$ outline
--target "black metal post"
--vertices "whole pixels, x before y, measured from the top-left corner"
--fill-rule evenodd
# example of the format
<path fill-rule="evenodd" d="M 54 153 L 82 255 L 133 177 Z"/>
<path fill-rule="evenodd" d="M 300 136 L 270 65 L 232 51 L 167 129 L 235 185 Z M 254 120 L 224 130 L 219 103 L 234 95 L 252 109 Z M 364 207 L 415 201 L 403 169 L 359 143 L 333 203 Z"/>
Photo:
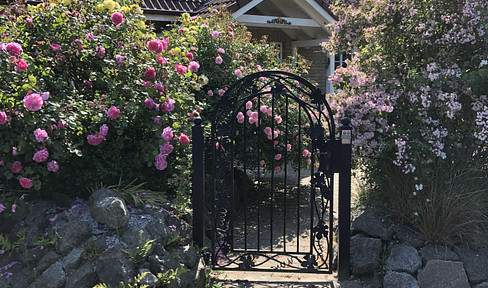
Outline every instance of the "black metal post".
<path fill-rule="evenodd" d="M 193 218 L 193 241 L 198 247 L 203 248 L 204 246 L 205 224 L 205 181 L 204 177 L 205 173 L 204 164 L 204 132 L 201 118 L 196 118 L 194 121 L 194 125 L 192 128 L 192 153 L 193 165 L 192 188 Z"/>
<path fill-rule="evenodd" d="M 338 276 L 340 280 L 349 278 L 350 274 L 350 221 L 351 199 L 351 181 L 352 139 L 352 129 L 350 125 L 350 118 L 343 118 L 341 122 L 342 126 L 341 127 L 340 161 L 339 182 L 339 240 L 338 263 Z"/>

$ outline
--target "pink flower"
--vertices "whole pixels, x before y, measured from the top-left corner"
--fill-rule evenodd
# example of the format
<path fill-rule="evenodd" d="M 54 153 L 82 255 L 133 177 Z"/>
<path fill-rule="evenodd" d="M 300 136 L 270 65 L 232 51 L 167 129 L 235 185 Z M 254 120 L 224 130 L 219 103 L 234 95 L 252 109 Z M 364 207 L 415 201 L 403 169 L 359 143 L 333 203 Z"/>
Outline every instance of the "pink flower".
<path fill-rule="evenodd" d="M 37 128 L 34 132 L 35 137 L 37 142 L 44 142 L 48 135 L 46 131 L 39 128 Z"/>
<path fill-rule="evenodd" d="M 190 61 L 194 59 L 194 57 L 192 53 L 188 52 L 187 52 L 185 56 L 185 57 L 189 59 Z"/>
<path fill-rule="evenodd" d="M 219 54 L 225 54 L 225 50 L 222 48 L 218 48 L 217 51 Z"/>
<path fill-rule="evenodd" d="M 199 63 L 194 61 L 191 61 L 188 65 L 188 69 L 192 72 L 197 72 L 200 67 Z"/>
<path fill-rule="evenodd" d="M 252 103 L 253 102 L 249 101 L 247 102 L 246 103 L 246 109 L 248 110 L 252 108 Z"/>
<path fill-rule="evenodd" d="M 178 72 L 176 73 L 183 74 L 186 72 L 187 69 L 188 68 L 180 63 L 175 66 L 175 70 Z"/>
<path fill-rule="evenodd" d="M 148 48 L 151 52 L 152 51 L 157 54 L 161 53 L 163 50 L 163 46 L 161 42 L 162 41 L 156 40 L 152 40 L 148 42 Z"/>
<path fill-rule="evenodd" d="M 286 149 L 288 152 L 291 151 L 292 144 L 291 146 L 291 144 L 287 144 Z"/>
<path fill-rule="evenodd" d="M 95 55 L 100 58 L 103 58 L 105 55 L 105 48 L 103 46 L 99 46 L 96 48 L 96 52 Z"/>
<path fill-rule="evenodd" d="M 161 170 L 163 170 L 167 168 L 167 166 L 166 155 L 160 154 L 159 154 L 155 156 L 155 163 L 156 169 Z"/>
<path fill-rule="evenodd" d="M 281 171 L 281 167 L 280 166 L 276 166 L 274 170 L 275 170 L 276 173 L 279 173 Z"/>
<path fill-rule="evenodd" d="M 210 96 L 213 96 L 214 94 L 212 90 L 208 90 L 207 94 Z"/>
<path fill-rule="evenodd" d="M 151 98 L 147 98 L 144 102 L 146 107 L 149 109 L 153 109 L 157 106 L 156 105 L 153 99 Z"/>
<path fill-rule="evenodd" d="M 303 156 L 308 157 L 312 154 L 311 153 L 309 150 L 305 149 L 303 151 Z"/>
<path fill-rule="evenodd" d="M 0 213 L 4 211 L 6 208 L 3 204 L 4 203 L 0 203 Z"/>
<path fill-rule="evenodd" d="M 18 151 L 16 147 L 12 147 L 12 154 L 13 156 L 17 156 L 18 155 Z"/>
<path fill-rule="evenodd" d="M 276 154 L 274 158 L 276 159 L 274 160 L 280 160 L 282 158 L 282 154 Z"/>
<path fill-rule="evenodd" d="M 279 116 L 275 116 L 275 120 L 277 123 L 278 124 L 282 123 L 282 117 L 278 115 Z"/>
<path fill-rule="evenodd" d="M 27 110 L 32 111 L 37 111 L 41 108 L 43 104 L 43 100 L 41 96 L 39 94 L 35 93 L 34 93 L 24 97 L 23 102 L 24 100 L 24 106 Z"/>
<path fill-rule="evenodd" d="M 61 50 L 61 46 L 58 44 L 50 44 L 50 46 L 53 51 L 57 51 Z"/>
<path fill-rule="evenodd" d="M 23 52 L 21 45 L 17 43 L 11 42 L 5 46 L 5 48 L 9 53 L 12 56 L 18 56 L 22 54 Z"/>
<path fill-rule="evenodd" d="M 164 91 L 164 87 L 162 83 L 159 82 L 154 84 L 155 89 L 159 92 L 163 92 Z"/>
<path fill-rule="evenodd" d="M 215 58 L 215 63 L 219 65 L 222 64 L 223 60 L 222 57 L 218 56 Z"/>
<path fill-rule="evenodd" d="M 22 170 L 22 166 L 21 162 L 17 161 L 15 161 L 15 163 L 14 161 L 10 167 L 11 172 L 14 173 L 18 173 Z"/>
<path fill-rule="evenodd" d="M 157 58 L 157 62 L 162 65 L 166 65 L 167 63 L 167 62 L 162 56 L 158 56 Z"/>
<path fill-rule="evenodd" d="M 119 67 L 123 65 L 126 58 L 127 57 L 122 56 L 119 54 L 117 54 L 116 57 L 117 64 Z"/>
<path fill-rule="evenodd" d="M 8 120 L 6 113 L 2 111 L 0 111 L 0 124 L 5 124 Z"/>
<path fill-rule="evenodd" d="M 235 55 L 235 56 L 238 60 L 240 58 L 240 54 L 236 52 Z"/>
<path fill-rule="evenodd" d="M 272 133 L 272 129 L 270 127 L 266 127 L 264 130 L 264 133 L 267 135 L 271 135 Z"/>
<path fill-rule="evenodd" d="M 98 146 L 101 142 L 105 140 L 105 137 L 103 135 L 97 134 L 95 135 L 88 135 L 87 138 L 89 144 L 93 146 Z"/>
<path fill-rule="evenodd" d="M 264 166 L 265 162 L 266 161 L 262 160 L 260 162 L 260 166 Z"/>
<path fill-rule="evenodd" d="M 242 77 L 242 71 L 240 69 L 236 69 L 234 72 L 237 77 L 240 78 Z"/>
<path fill-rule="evenodd" d="M 244 115 L 242 112 L 238 112 L 237 116 L 236 116 L 238 123 L 242 124 L 243 123 L 244 123 L 245 116 Z"/>
<path fill-rule="evenodd" d="M 164 155 L 168 155 L 172 152 L 174 148 L 169 142 L 165 142 L 165 144 L 164 145 L 160 145 L 159 150 L 160 148 L 160 153 Z"/>
<path fill-rule="evenodd" d="M 146 79 L 154 79 L 156 75 L 155 69 L 152 67 L 148 67 L 150 68 L 147 68 L 144 75 Z"/>
<path fill-rule="evenodd" d="M 40 163 L 46 161 L 49 156 L 49 153 L 47 149 L 45 147 L 44 149 L 37 151 L 33 156 L 33 160 L 36 162 Z"/>
<path fill-rule="evenodd" d="M 268 109 L 267 108 L 265 105 L 261 105 L 260 108 L 260 110 L 261 112 L 266 114 Z"/>
<path fill-rule="evenodd" d="M 101 134 L 103 137 L 107 136 L 109 128 L 108 127 L 106 124 L 103 124 L 99 129 L 100 136 Z"/>
<path fill-rule="evenodd" d="M 111 106 L 107 112 L 106 111 L 107 116 L 110 120 L 114 120 L 118 118 L 120 113 L 120 110 L 115 107 L 116 106 Z"/>
<path fill-rule="evenodd" d="M 16 211 L 16 207 L 17 208 L 16 204 L 12 204 L 11 207 L 12 214 L 13 213 L 17 212 Z"/>
<path fill-rule="evenodd" d="M 174 136 L 172 131 L 171 127 L 166 127 L 163 131 L 161 136 L 163 140 L 164 139 L 167 142 L 169 142 L 173 137 Z"/>
<path fill-rule="evenodd" d="M 22 187 L 28 189 L 32 187 L 33 185 L 31 179 L 23 177 L 19 179 L 19 182 Z"/>
<path fill-rule="evenodd" d="M 118 12 L 114 12 L 111 16 L 111 20 L 114 25 L 119 25 L 124 22 L 123 16 L 122 14 Z"/>
<path fill-rule="evenodd" d="M 50 93 L 51 92 L 42 92 L 40 95 L 43 100 L 43 101 L 47 101 L 49 99 Z"/>
<path fill-rule="evenodd" d="M 223 96 L 225 94 L 226 90 L 222 89 L 218 89 L 220 90 L 218 92 L 219 96 Z"/>
<path fill-rule="evenodd" d="M 51 172 L 57 172 L 59 170 L 59 166 L 57 162 L 54 160 L 53 160 L 47 163 L 47 170 Z"/>
<path fill-rule="evenodd" d="M 15 71 L 21 72 L 26 70 L 27 69 L 29 65 L 22 59 L 17 59 L 19 60 L 15 60 Z"/>
<path fill-rule="evenodd" d="M 212 37 L 212 38 L 217 39 L 218 38 L 220 33 L 217 31 L 211 31 L 210 33 Z"/>
<path fill-rule="evenodd" d="M 187 145 L 188 145 L 190 141 L 187 135 L 183 134 L 179 137 L 179 140 L 181 144 L 186 146 Z"/>

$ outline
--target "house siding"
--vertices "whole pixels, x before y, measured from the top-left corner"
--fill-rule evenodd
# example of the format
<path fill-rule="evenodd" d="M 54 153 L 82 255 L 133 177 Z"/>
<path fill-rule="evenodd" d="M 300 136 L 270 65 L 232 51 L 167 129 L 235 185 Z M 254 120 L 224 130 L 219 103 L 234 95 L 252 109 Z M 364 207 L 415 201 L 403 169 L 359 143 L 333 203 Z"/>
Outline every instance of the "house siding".
<path fill-rule="evenodd" d="M 319 87 L 323 93 L 326 92 L 326 85 L 328 80 L 327 69 L 328 69 L 327 62 L 327 55 L 323 52 L 321 47 L 301 47 L 297 49 L 297 53 L 301 55 L 305 58 L 311 62 L 311 67 L 310 65 L 309 74 L 305 77 L 310 80 L 318 83 Z"/>

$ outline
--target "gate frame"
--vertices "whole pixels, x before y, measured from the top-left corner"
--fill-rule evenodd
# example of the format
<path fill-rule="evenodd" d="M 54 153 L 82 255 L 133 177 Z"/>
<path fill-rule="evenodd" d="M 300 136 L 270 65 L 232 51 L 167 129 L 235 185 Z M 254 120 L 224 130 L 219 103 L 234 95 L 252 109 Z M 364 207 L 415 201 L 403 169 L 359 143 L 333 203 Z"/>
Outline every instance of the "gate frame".
<path fill-rule="evenodd" d="M 350 227 L 351 193 L 351 173 L 352 151 L 352 130 L 350 118 L 342 118 L 339 133 L 339 139 L 334 135 L 332 145 L 337 148 L 338 157 L 333 157 L 335 160 L 333 174 L 338 173 L 339 177 L 338 216 L 338 227 L 339 231 L 338 236 L 338 276 L 340 280 L 349 278 L 350 274 Z M 192 157 L 193 163 L 192 186 L 193 220 L 193 241 L 196 246 L 202 249 L 205 248 L 205 220 L 207 216 L 205 210 L 205 161 L 204 157 L 205 141 L 203 121 L 201 118 L 195 118 L 192 130 Z M 297 76 L 288 72 L 278 71 L 268 71 L 282 74 Z M 209 251 L 204 254 L 206 264 L 208 264 Z M 247 77 L 257 74 L 262 74 L 262 71 L 246 76 Z M 324 96 L 324 100 L 327 104 L 325 94 L 319 94 Z M 331 121 L 335 120 L 330 113 Z M 330 207 L 331 213 L 333 213 L 333 207 Z"/>

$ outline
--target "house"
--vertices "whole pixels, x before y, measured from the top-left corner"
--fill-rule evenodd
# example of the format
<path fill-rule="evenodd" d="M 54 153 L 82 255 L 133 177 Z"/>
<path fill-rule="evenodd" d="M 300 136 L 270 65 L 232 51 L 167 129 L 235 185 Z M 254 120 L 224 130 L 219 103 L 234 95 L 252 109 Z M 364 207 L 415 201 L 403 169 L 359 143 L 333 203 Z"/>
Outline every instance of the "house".
<path fill-rule="evenodd" d="M 225 5 L 239 23 L 246 25 L 255 39 L 261 39 L 263 35 L 268 35 L 268 40 L 276 45 L 280 50 L 281 57 L 285 58 L 299 54 L 312 62 L 308 78 L 318 83 L 322 91 L 328 93 L 333 91 L 333 87 L 328 81 L 328 76 L 333 73 L 335 68 L 343 65 L 342 55 L 331 56 L 323 53 L 319 43 L 328 41 L 330 34 L 325 26 L 335 20 L 329 8 L 332 0 L 144 0 L 143 7 L 144 13 L 147 19 L 155 24 L 157 29 L 175 21 L 178 16 L 185 12 L 191 15 L 198 15 L 206 12 L 210 8 Z"/>

